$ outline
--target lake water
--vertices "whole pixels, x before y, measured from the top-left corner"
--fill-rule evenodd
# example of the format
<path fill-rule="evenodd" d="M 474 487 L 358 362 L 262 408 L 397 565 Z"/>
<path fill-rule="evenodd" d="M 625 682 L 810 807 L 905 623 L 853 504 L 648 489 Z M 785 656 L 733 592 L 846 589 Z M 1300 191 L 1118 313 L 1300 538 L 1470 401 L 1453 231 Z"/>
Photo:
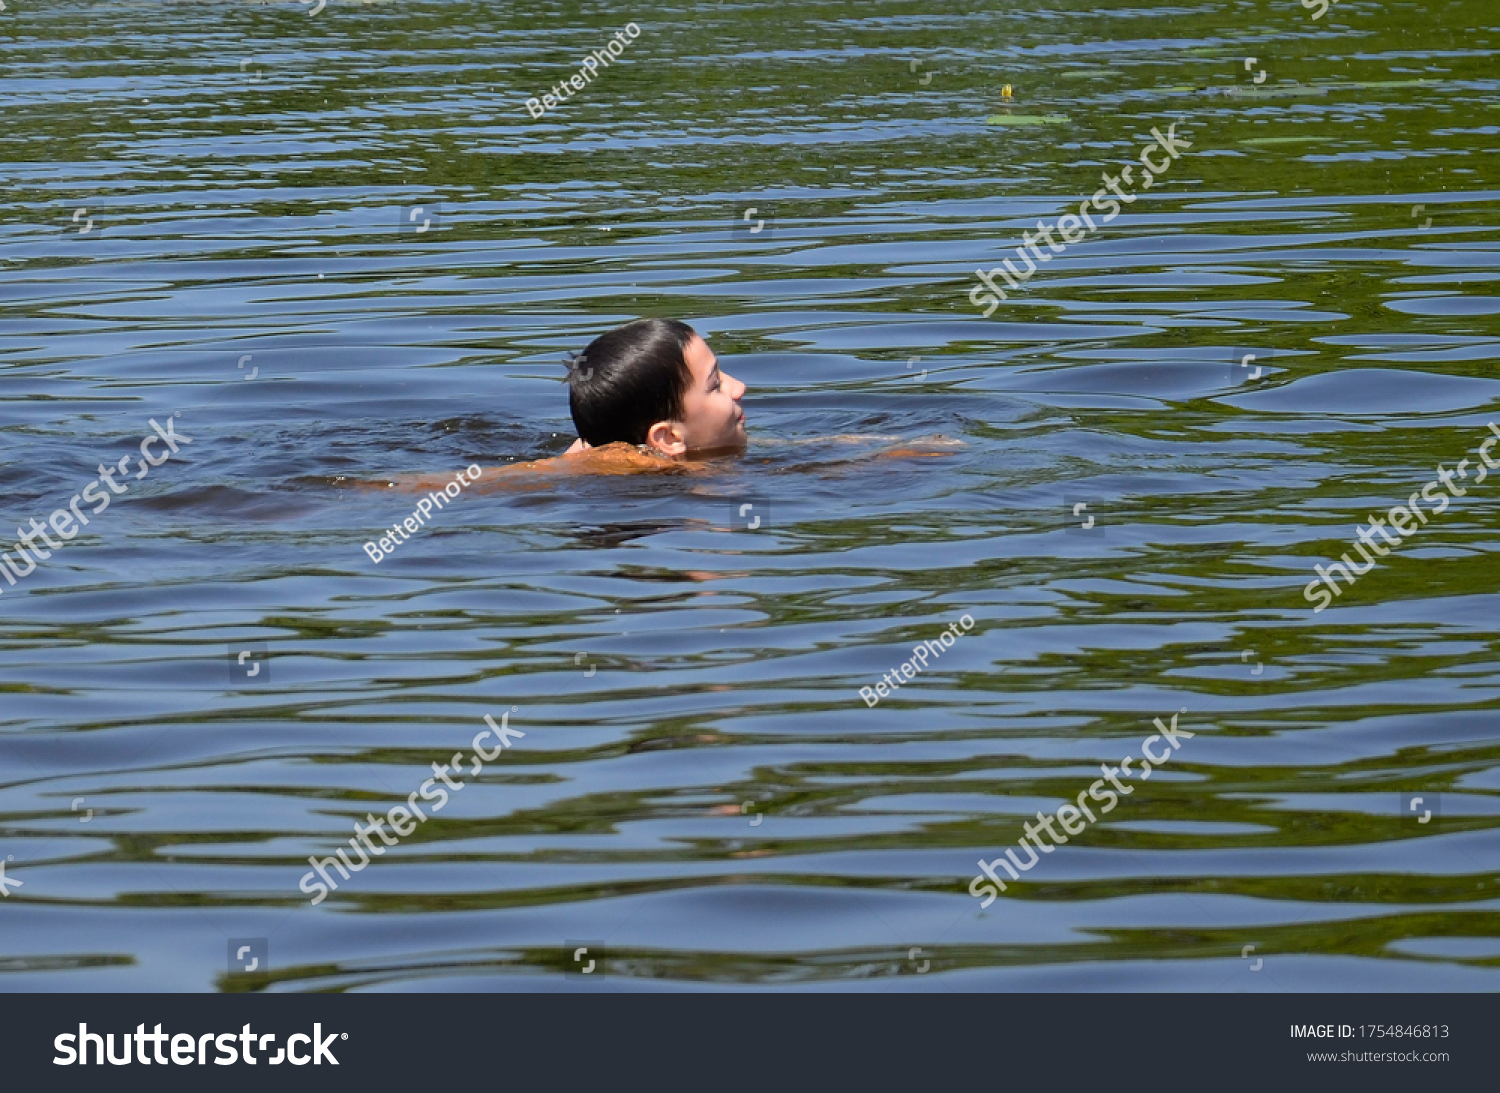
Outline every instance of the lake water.
<path fill-rule="evenodd" d="M 1495 516 L 1500 480 L 1473 481 L 1487 421 L 1500 423 L 1497 25 L 1493 3 L 1339 4 L 1320 20 L 1298 3 L 1163 5 L 700 2 L 666 10 L 598 5 L 120 3 L 12 0 L 0 14 L 0 93 L 5 101 L 0 472 L 9 522 L 43 521 L 166 421 L 190 441 L 125 491 L 15 586 L 0 583 L 0 858 L 0 990 L 905 990 L 1492 991 L 1500 988 L 1500 684 Z M 352 487 L 356 481 L 556 455 L 572 441 L 562 359 L 611 326 L 645 314 L 684 318 L 745 383 L 752 448 L 694 474 L 584 480 L 460 497 L 378 566 L 361 547 L 415 508 L 414 496 Z M 983 908 L 969 881 L 1044 814 L 1074 800 L 1175 712 L 1188 733 L 1165 766 Z M 1074 210 L 1172 124 L 1191 147 L 1110 223 L 1056 254 L 986 319 L 969 289 L 1036 228 Z M 402 804 L 486 726 L 507 715 L 512 745 L 397 844 L 314 906 L 298 882 L 369 816 Z M 1320 612 L 1302 590 L 1379 515 L 1468 457 L 1469 489 Z M 535 120 L 523 103 L 567 78 L 632 20 L 641 33 L 566 102 Z M 965 615 L 973 625 L 873 709 L 859 695 Z M 899 442 L 911 438 L 961 440 L 929 458 L 878 458 Z"/>

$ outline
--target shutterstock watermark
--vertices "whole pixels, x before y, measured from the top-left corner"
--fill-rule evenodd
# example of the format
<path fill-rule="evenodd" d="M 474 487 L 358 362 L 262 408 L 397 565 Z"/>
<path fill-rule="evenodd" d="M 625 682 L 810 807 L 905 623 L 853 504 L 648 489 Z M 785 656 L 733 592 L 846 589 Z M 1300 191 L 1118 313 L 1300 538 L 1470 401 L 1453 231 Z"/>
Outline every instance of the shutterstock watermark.
<path fill-rule="evenodd" d="M 417 797 L 430 803 L 433 814 L 442 809 L 449 800 L 449 790 L 460 791 L 466 783 L 452 779 L 450 773 L 463 773 L 464 752 L 455 753 L 447 764 L 432 763 L 433 776 L 407 797 L 406 805 L 394 805 L 381 820 L 367 813 L 367 826 L 354 825 L 355 836 L 348 841 L 360 860 L 357 865 L 350 861 L 341 846 L 336 852 L 337 857 L 330 856 L 320 860 L 314 855 L 308 859 L 313 868 L 300 879 L 299 890 L 313 897 L 310 904 L 319 905 L 338 885 L 326 867 L 337 869 L 345 881 L 368 865 L 372 858 L 365 853 L 365 847 L 376 857 L 384 855 L 386 846 L 397 846 L 401 837 L 412 835 L 419 822 L 425 822 L 428 816 L 417 803 Z M 489 727 L 474 737 L 471 746 L 474 753 L 470 773 L 476 778 L 483 769 L 483 762 L 494 761 L 511 744 L 512 738 L 524 738 L 524 732 L 508 729 L 508 711 L 498 726 L 489 714 L 483 716 Z M 490 752 L 482 749 L 479 743 L 494 730 L 499 741 Z M 383 824 L 388 822 L 397 837 L 387 837 Z M 373 832 L 385 846 L 378 846 L 369 839 Z"/>
<path fill-rule="evenodd" d="M 483 472 L 477 464 L 471 464 L 468 468 L 457 473 L 454 480 L 442 489 L 430 494 L 419 502 L 416 510 L 400 524 L 392 524 L 388 535 L 364 544 L 364 549 L 376 564 L 393 552 L 396 546 L 410 538 L 420 527 L 425 526 L 425 518 L 430 516 L 434 506 L 441 511 L 445 500 L 457 499 L 463 487 L 477 481 Z"/>
<path fill-rule="evenodd" d="M 131 456 L 127 454 L 109 468 L 102 464 L 97 467 L 98 477 L 71 498 L 68 506 L 59 508 L 50 515 L 46 524 L 41 524 L 33 517 L 29 522 L 29 531 L 17 530 L 19 540 L 11 549 L 28 564 L 24 571 L 9 553 L 0 553 L 0 573 L 11 586 L 37 569 L 37 563 L 27 552 L 27 548 L 40 560 L 50 560 L 52 550 L 60 550 L 63 545 L 77 536 L 82 527 L 91 522 L 79 507 L 80 500 L 96 506 L 89 513 L 97 517 L 110 505 L 111 495 L 125 494 L 129 487 L 113 479 L 126 474 Z M 141 480 L 154 468 L 163 464 L 179 451 L 178 445 L 192 443 L 191 438 L 174 432 L 174 418 L 169 417 L 165 429 L 153 419 L 147 419 L 155 432 L 140 443 L 135 480 Z M 165 445 L 158 458 L 153 458 L 151 446 L 158 443 Z M 48 524 L 63 542 L 54 541 L 47 533 Z M 100 488 L 101 481 L 109 487 L 109 494 Z M 35 544 L 38 536 L 45 543 L 45 547 Z"/>
<path fill-rule="evenodd" d="M 287 1037 L 284 1046 L 276 1046 L 274 1055 L 270 1052 L 277 1038 L 277 1033 L 256 1034 L 248 1022 L 237 1032 L 193 1034 L 163 1032 L 159 1022 L 151 1033 L 146 1033 L 144 1023 L 137 1025 L 135 1032 L 120 1032 L 121 1056 L 115 1057 L 115 1033 L 89 1032 L 87 1023 L 79 1023 L 77 1033 L 59 1033 L 54 1039 L 54 1066 L 89 1065 L 92 1054 L 94 1065 L 165 1065 L 169 1062 L 174 1065 L 233 1065 L 237 1063 L 279 1065 L 286 1061 L 294 1065 L 341 1065 L 330 1049 L 335 1040 L 348 1040 L 348 1032 L 323 1035 L 321 1023 L 315 1022 L 311 1033 L 295 1033 Z M 210 1048 L 217 1050 L 210 1058 Z M 257 1049 L 263 1054 L 257 1059 Z"/>
<path fill-rule="evenodd" d="M 1126 165 L 1115 178 L 1104 172 L 1103 177 L 1104 186 L 1080 204 L 1076 215 L 1071 213 L 1060 218 L 1053 227 L 1037 221 L 1038 236 L 1051 253 L 1043 253 L 1029 232 L 1023 233 L 1023 245 L 1015 250 L 1027 269 L 1020 271 L 1009 258 L 987 273 L 975 270 L 979 282 L 969 291 L 969 300 L 975 306 L 984 308 L 983 317 L 988 318 L 1008 295 L 994 280 L 999 276 L 1015 291 L 1037 271 L 1038 266 L 1099 229 L 1089 211 L 1090 207 L 1104 214 L 1102 222 L 1108 224 L 1121 212 L 1121 202 L 1132 205 L 1140 195 L 1121 189 L 1121 183 L 1134 188 L 1134 166 Z M 1151 188 L 1156 177 L 1163 175 L 1180 156 L 1180 149 L 1192 148 L 1191 142 L 1175 137 L 1175 121 L 1164 137 L 1156 127 L 1151 132 L 1156 141 L 1141 150 L 1139 160 L 1145 169 L 1142 190 Z M 1150 157 L 1159 145 L 1167 157 L 1159 164 Z M 1062 237 L 1063 243 L 1054 242 L 1052 235 L 1054 228 Z M 1038 260 L 1034 263 L 1027 254 L 1028 247 Z"/>
<path fill-rule="evenodd" d="M 1008 850 L 991 862 L 977 861 L 982 874 L 974 876 L 969 887 L 970 895 L 983 898 L 981 908 L 987 908 L 1008 885 L 995 872 L 996 865 L 1003 868 L 1013 880 L 1020 880 L 1020 873 L 1033 868 L 1040 859 L 1037 850 L 1049 854 L 1068 841 L 1068 835 L 1077 836 L 1087 829 L 1083 817 L 1093 824 L 1097 819 L 1086 801 L 1086 797 L 1101 805 L 1100 814 L 1107 814 L 1117 806 L 1120 796 L 1133 794 L 1135 786 L 1123 786 L 1118 776 L 1137 777 L 1130 771 L 1135 757 L 1127 755 L 1118 768 L 1101 764 L 1102 777 L 1076 795 L 1076 804 L 1064 804 L 1053 814 L 1045 815 L 1039 810 L 1035 827 L 1029 822 L 1024 825 L 1025 834 L 1017 843 L 1030 859 L 1023 865 L 1015 850 Z M 1180 747 L 1179 739 L 1193 738 L 1194 733 L 1178 728 L 1178 714 L 1173 714 L 1170 726 L 1164 725 L 1159 717 L 1152 722 L 1159 731 L 1143 740 L 1140 780 L 1148 780 L 1154 768 L 1165 765 Z M 1156 754 L 1151 747 L 1156 741 L 1164 741 L 1161 755 Z M 1049 845 L 1039 833 L 1044 828 L 1054 845 Z M 1066 834 L 1059 834 L 1053 827 L 1054 822 L 1060 824 Z M 1114 789 L 1103 789 L 1106 779 Z"/>
<path fill-rule="evenodd" d="M 1359 541 L 1352 546 L 1366 561 L 1361 569 L 1347 551 L 1341 555 L 1342 561 L 1313 566 L 1319 577 L 1309 582 L 1304 590 L 1304 598 L 1310 603 L 1318 603 L 1314 594 L 1322 600 L 1314 609 L 1314 614 L 1328 607 L 1343 590 L 1333 576 L 1339 572 L 1351 588 L 1358 577 L 1370 571 L 1378 558 L 1388 555 L 1391 547 L 1398 546 L 1428 523 L 1428 513 L 1416 502 L 1419 496 L 1432 507 L 1432 515 L 1438 515 L 1447 509 L 1451 497 L 1465 497 L 1467 490 L 1457 485 L 1453 478 L 1468 478 L 1466 468 L 1472 464 L 1477 472 L 1473 484 L 1483 483 L 1491 468 L 1500 467 L 1500 461 L 1492 460 L 1488 452 L 1500 439 L 1500 429 L 1492 421 L 1486 426 L 1495 435 L 1486 439 L 1477 449 L 1478 460 L 1461 459 L 1452 472 L 1439 463 L 1436 478 L 1411 494 L 1406 504 L 1390 507 L 1385 519 L 1367 515 L 1370 527 L 1356 527 Z M 1387 521 L 1400 537 L 1394 538 L 1385 530 Z M 1384 547 L 1374 540 L 1376 533 L 1390 546 Z"/>
<path fill-rule="evenodd" d="M 617 31 L 613 39 L 604 49 L 592 51 L 581 63 L 579 71 L 573 76 L 553 86 L 550 93 L 545 93 L 539 98 L 533 97 L 526 100 L 526 108 L 533 119 L 540 119 L 547 110 L 555 108 L 572 96 L 569 87 L 574 91 L 581 91 L 598 71 L 599 63 L 608 68 L 611 59 L 619 59 L 626 46 L 640 35 L 640 27 L 633 22 L 629 22 L 623 31 Z"/>
<path fill-rule="evenodd" d="M 874 685 L 873 689 L 869 686 L 859 688 L 859 693 L 869 708 L 874 708 L 881 698 L 889 697 L 890 693 L 901 685 L 897 677 L 910 681 L 927 667 L 929 658 L 935 660 L 947 648 L 951 648 L 957 638 L 968 632 L 975 625 L 971 615 L 965 614 L 941 634 L 937 642 L 925 641 L 914 647 L 912 658 L 882 677 L 882 681 Z"/>

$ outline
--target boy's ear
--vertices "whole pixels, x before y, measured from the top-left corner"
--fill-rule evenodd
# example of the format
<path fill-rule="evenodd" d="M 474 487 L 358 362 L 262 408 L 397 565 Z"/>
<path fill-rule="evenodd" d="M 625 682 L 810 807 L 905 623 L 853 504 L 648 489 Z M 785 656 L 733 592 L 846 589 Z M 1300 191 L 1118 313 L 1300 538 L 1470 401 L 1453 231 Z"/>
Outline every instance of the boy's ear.
<path fill-rule="evenodd" d="M 683 433 L 679 423 L 659 420 L 648 429 L 647 438 L 648 445 L 669 456 L 676 456 L 685 454 L 687 447 Z"/>

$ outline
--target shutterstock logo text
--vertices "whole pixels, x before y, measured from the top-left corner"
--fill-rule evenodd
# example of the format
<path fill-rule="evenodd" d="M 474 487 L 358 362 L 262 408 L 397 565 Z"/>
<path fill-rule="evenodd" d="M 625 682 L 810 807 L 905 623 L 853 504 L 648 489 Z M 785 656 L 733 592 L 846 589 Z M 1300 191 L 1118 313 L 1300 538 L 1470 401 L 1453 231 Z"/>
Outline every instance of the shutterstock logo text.
<path fill-rule="evenodd" d="M 160 1022 L 147 1034 L 144 1024 L 138 1024 L 134 1033 L 120 1033 L 121 1053 L 117 1058 L 115 1051 L 116 1033 L 89 1033 L 87 1023 L 79 1023 L 77 1035 L 70 1032 L 56 1035 L 54 1066 L 89 1065 L 91 1053 L 96 1064 L 129 1065 L 136 1061 L 141 1065 L 207 1065 L 211 1046 L 216 1052 L 211 1061 L 216 1065 L 229 1066 L 241 1061 L 248 1065 L 290 1063 L 295 1066 L 331 1064 L 340 1065 L 329 1046 L 337 1039 L 348 1039 L 348 1033 L 333 1033 L 323 1036 L 321 1023 L 314 1023 L 312 1034 L 295 1033 L 287 1037 L 284 1047 L 275 1045 L 277 1033 L 255 1034 L 249 1022 L 237 1033 L 214 1034 L 164 1033 Z"/>

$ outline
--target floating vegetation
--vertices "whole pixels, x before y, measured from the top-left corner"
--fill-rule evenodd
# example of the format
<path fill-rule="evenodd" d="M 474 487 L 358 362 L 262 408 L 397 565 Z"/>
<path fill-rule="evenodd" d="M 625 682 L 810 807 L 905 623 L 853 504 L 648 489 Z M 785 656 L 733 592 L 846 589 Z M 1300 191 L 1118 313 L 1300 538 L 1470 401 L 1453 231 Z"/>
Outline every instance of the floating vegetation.
<path fill-rule="evenodd" d="M 991 116 L 987 120 L 987 124 L 1017 126 L 1027 126 L 1057 124 L 1067 124 L 1070 120 L 1066 115 L 1043 115 L 1003 114 Z"/>

